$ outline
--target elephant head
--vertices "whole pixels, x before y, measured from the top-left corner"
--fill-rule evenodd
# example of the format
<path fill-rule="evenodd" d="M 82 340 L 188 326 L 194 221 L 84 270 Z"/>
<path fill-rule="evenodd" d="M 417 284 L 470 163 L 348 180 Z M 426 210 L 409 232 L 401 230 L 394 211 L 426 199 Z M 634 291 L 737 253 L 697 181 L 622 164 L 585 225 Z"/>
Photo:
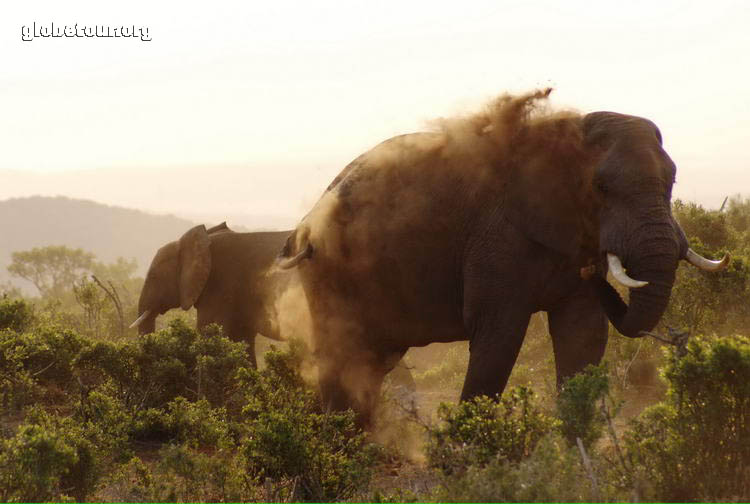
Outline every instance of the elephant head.
<path fill-rule="evenodd" d="M 630 289 L 629 306 L 624 303 L 618 294 L 601 275 L 594 280 L 605 312 L 616 329 L 625 336 L 638 337 L 655 326 L 666 308 L 674 281 L 679 260 L 686 260 L 702 269 L 719 270 L 728 264 L 728 256 L 720 261 L 709 261 L 690 250 L 684 233 L 672 215 L 670 201 L 676 171 L 674 163 L 662 148 L 662 139 L 658 128 L 650 121 L 641 118 L 607 112 L 595 112 L 583 118 L 584 139 L 587 145 L 597 156 L 593 178 L 593 190 L 598 201 L 599 241 L 600 257 L 615 279 Z"/>
<path fill-rule="evenodd" d="M 204 225 L 195 226 L 184 234 L 179 240 L 166 244 L 158 250 L 149 268 L 139 299 L 138 310 L 139 316 L 130 327 L 138 326 L 140 335 L 154 332 L 156 316 L 164 313 L 170 309 L 180 307 L 187 310 L 194 305 L 200 296 L 207 281 L 211 270 L 210 234 L 228 231 L 227 224 L 223 223 L 207 230 Z"/>

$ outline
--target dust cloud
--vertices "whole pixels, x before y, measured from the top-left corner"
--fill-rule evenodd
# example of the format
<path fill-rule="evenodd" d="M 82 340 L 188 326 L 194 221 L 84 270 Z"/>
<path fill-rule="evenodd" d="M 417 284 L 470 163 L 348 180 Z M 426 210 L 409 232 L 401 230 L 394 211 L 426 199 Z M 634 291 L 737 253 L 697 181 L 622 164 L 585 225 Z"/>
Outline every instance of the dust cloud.
<path fill-rule="evenodd" d="M 507 184 L 515 168 L 535 165 L 535 158 L 554 159 L 566 177 L 581 179 L 577 184 L 580 191 L 589 188 L 591 175 L 580 168 L 587 165 L 583 144 L 580 113 L 569 110 L 552 110 L 547 101 L 551 88 L 516 96 L 505 94 L 491 101 L 478 112 L 430 121 L 426 132 L 398 136 L 382 142 L 347 165 L 326 190 L 310 212 L 304 217 L 291 237 L 290 257 L 299 252 L 309 243 L 324 253 L 342 259 L 340 251 L 365 246 L 371 236 L 392 231 L 417 216 L 429 215 L 432 219 L 441 219 L 441 214 L 432 212 L 436 203 L 447 197 L 446 192 L 463 188 L 469 193 L 482 185 Z M 353 191 L 354 186 L 366 186 L 367 190 Z"/>

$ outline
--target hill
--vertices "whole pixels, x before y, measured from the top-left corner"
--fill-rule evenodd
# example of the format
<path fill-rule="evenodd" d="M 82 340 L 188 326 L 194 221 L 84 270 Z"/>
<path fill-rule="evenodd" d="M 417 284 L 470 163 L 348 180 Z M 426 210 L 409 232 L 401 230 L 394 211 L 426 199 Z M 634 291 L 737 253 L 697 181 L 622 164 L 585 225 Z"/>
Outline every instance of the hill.
<path fill-rule="evenodd" d="M 21 280 L 11 278 L 7 271 L 12 252 L 50 245 L 63 245 L 73 248 L 80 248 L 94 253 L 97 259 L 104 262 L 112 262 L 118 258 L 135 259 L 138 263 L 138 274 L 144 274 L 157 248 L 167 242 L 177 238 L 195 223 L 188 220 L 170 215 L 155 215 L 137 210 L 105 205 L 91 201 L 71 199 L 64 197 L 34 197 L 0 200 L 0 283 L 12 279 L 14 284 L 21 285 Z"/>

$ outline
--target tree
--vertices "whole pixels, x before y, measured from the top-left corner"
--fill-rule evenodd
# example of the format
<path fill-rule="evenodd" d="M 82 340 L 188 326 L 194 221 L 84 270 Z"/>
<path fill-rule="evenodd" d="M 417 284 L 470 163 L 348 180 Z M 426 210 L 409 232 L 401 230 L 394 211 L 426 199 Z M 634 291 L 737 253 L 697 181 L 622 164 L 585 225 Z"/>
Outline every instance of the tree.
<path fill-rule="evenodd" d="M 102 282 L 98 282 L 103 290 L 108 291 L 116 290 L 119 298 L 121 294 L 123 297 L 122 302 L 126 305 L 134 304 L 137 300 L 137 296 L 141 289 L 143 280 L 134 276 L 138 267 L 136 259 L 127 260 L 119 256 L 115 262 L 108 264 L 95 262 L 92 267 L 92 273 Z M 113 297 L 109 292 L 108 297 Z"/>
<path fill-rule="evenodd" d="M 94 264 L 94 255 L 81 249 L 71 249 L 64 246 L 48 246 L 25 251 L 12 252 L 12 262 L 7 269 L 12 275 L 23 278 L 33 283 L 43 297 L 52 296 L 59 296 L 63 291 L 71 289 L 76 281 L 87 273 L 92 271 Z"/>

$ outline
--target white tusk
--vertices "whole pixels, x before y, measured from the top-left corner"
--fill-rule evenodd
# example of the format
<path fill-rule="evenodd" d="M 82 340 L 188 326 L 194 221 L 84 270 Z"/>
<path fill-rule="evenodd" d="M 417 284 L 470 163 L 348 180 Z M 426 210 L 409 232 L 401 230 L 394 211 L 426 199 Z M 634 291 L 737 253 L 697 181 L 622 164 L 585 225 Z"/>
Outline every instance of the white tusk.
<path fill-rule="evenodd" d="M 138 326 L 148 317 L 151 312 L 151 310 L 146 310 L 129 326 L 129 328 L 133 328 Z"/>
<path fill-rule="evenodd" d="M 649 283 L 646 281 L 641 281 L 630 278 L 625 271 L 619 258 L 617 255 L 611 253 L 607 253 L 607 258 L 609 269 L 615 279 L 621 284 L 629 288 L 641 288 Z"/>
<path fill-rule="evenodd" d="M 720 271 L 724 269 L 728 266 L 731 257 L 727 254 L 720 260 L 716 261 L 707 259 L 690 249 L 688 249 L 686 256 L 687 261 L 694 266 L 702 270 L 714 272 Z"/>

